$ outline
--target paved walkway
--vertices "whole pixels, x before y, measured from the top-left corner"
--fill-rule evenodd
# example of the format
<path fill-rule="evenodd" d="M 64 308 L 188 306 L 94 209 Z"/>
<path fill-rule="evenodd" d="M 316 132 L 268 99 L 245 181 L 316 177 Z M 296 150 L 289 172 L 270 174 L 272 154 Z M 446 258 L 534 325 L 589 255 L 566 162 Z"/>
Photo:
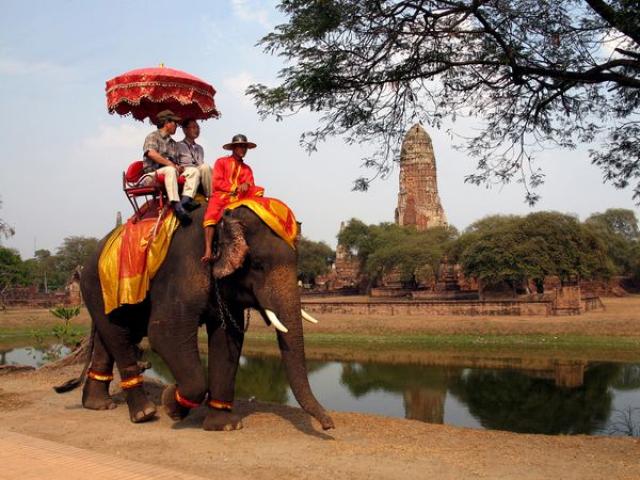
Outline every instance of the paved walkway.
<path fill-rule="evenodd" d="M 162 480 L 205 480 L 200 477 L 132 461 L 122 459 L 17 433 L 0 430 L 0 480 L 36 480 L 85 480 L 89 478 L 93 480 L 141 480 L 145 479 Z"/>

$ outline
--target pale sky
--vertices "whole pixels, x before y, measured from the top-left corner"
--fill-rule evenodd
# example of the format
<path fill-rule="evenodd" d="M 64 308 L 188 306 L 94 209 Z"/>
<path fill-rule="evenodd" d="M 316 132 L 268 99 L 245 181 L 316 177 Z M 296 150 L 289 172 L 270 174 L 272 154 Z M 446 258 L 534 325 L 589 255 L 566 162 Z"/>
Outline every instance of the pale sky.
<path fill-rule="evenodd" d="M 1 157 L 0 193 L 3 203 L 0 216 L 16 229 L 16 235 L 2 243 L 18 249 L 24 258 L 31 258 L 36 247 L 55 251 L 65 237 L 75 235 L 102 237 L 114 226 L 117 210 L 126 218 L 133 212 L 121 190 L 121 173 L 131 161 L 141 158 L 143 139 L 155 127 L 107 113 L 104 91 L 105 81 L 130 69 L 164 65 L 194 74 L 212 84 L 217 89 L 216 102 L 223 118 L 202 123 L 201 141 L 209 164 L 225 152 L 219 147 L 237 133 L 244 133 L 259 145 L 246 156 L 259 185 L 265 186 L 267 195 L 279 198 L 289 205 L 303 224 L 303 232 L 309 239 L 325 241 L 334 247 L 340 222 L 356 216 L 368 224 L 393 220 L 398 188 L 398 169 L 385 181 L 376 181 L 367 193 L 351 192 L 353 179 L 368 173 L 360 168 L 361 158 L 370 152 L 366 147 L 347 146 L 338 138 L 321 145 L 318 152 L 308 156 L 298 144 L 299 133 L 314 127 L 314 117 L 308 114 L 277 121 L 260 121 L 250 100 L 243 93 L 248 84 L 258 82 L 274 85 L 281 60 L 263 53 L 254 44 L 283 19 L 275 9 L 276 1 L 244 0 L 195 1 L 182 3 L 163 1 L 64 1 L 2 0 L 0 22 L 0 142 L 4 147 Z M 434 143 L 442 204 L 450 223 L 461 229 L 487 214 L 555 210 L 579 215 L 580 219 L 611 207 L 636 209 L 629 190 L 618 190 L 602 181 L 602 172 L 588 162 L 588 146 L 572 152 L 563 151 L 545 152 L 538 163 L 548 177 L 540 192 L 542 199 L 533 209 L 525 205 L 522 185 L 488 188 L 463 184 L 464 176 L 472 172 L 476 162 L 453 148 L 445 132 L 427 129 Z M 179 128 L 176 139 L 183 139 Z"/>

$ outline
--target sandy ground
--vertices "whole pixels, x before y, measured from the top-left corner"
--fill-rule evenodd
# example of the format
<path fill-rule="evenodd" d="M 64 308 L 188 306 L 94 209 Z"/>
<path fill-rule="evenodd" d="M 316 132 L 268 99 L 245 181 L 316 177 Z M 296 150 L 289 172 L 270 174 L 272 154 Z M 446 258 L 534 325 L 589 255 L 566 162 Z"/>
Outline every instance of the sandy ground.
<path fill-rule="evenodd" d="M 50 387 L 75 375 L 80 366 L 0 375 L 0 437 L 7 430 L 98 452 L 211 478 L 246 479 L 280 479 L 285 477 L 311 479 L 396 479 L 483 479 L 548 479 L 640 479 L 640 439 L 627 438 L 526 435 L 492 431 L 483 431 L 361 414 L 332 412 L 337 429 L 325 432 L 300 409 L 258 402 L 238 401 L 237 409 L 243 416 L 244 429 L 236 432 L 206 432 L 200 428 L 206 408 L 195 409 L 186 420 L 175 424 L 161 413 L 156 421 L 139 425 L 130 424 L 125 404 L 112 411 L 97 412 L 81 408 L 79 390 L 62 395 L 56 395 Z M 621 299 L 605 299 L 607 310 L 576 317 L 445 317 L 335 318 L 329 315 L 317 315 L 321 322 L 312 331 L 335 333 L 389 334 L 394 332 L 461 333 L 491 334 L 566 333 L 589 335 L 637 335 L 640 330 L 640 296 Z M 42 326 L 42 311 L 23 311 L 0 312 L 0 326 L 7 327 Z M 149 394 L 158 403 L 160 386 L 148 383 Z M 254 322 L 251 330 L 260 332 L 264 327 Z M 123 401 L 116 386 L 116 398 Z"/>
<path fill-rule="evenodd" d="M 640 478 L 640 439 L 622 438 L 525 435 L 493 431 L 483 431 L 351 413 L 332 413 L 337 429 L 325 432 L 300 409 L 263 403 L 239 401 L 236 409 L 243 415 L 244 429 L 236 432 L 205 432 L 200 427 L 206 409 L 198 408 L 185 421 L 174 424 L 164 415 L 147 424 L 134 425 L 128 421 L 125 404 L 111 411 L 97 412 L 81 408 L 79 390 L 59 396 L 51 390 L 51 386 L 77 372 L 78 366 L 61 369 L 11 374 L 0 377 L 0 435 L 7 430 L 102 453 L 211 478 L 279 480 L 283 478 L 327 479 L 423 479 L 427 478 L 448 479 L 510 478 L 517 479 L 625 479 Z M 150 383 L 148 390 L 157 401 L 160 387 Z"/>

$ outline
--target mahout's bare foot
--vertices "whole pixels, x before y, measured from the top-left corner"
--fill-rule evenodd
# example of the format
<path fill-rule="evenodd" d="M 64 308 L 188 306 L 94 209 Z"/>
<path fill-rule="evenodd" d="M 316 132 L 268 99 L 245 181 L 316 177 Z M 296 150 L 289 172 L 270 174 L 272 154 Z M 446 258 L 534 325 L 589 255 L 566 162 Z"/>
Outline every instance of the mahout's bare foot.
<path fill-rule="evenodd" d="M 87 378 L 83 387 L 82 400 L 82 404 L 84 408 L 95 410 L 108 410 L 116 408 L 117 404 L 113 400 L 109 394 L 109 382 L 99 381 L 89 378 Z"/>
<path fill-rule="evenodd" d="M 130 420 L 134 423 L 141 423 L 150 420 L 156 416 L 156 405 L 148 399 L 141 385 L 136 387 L 125 390 L 124 391 L 125 398 L 129 409 Z"/>
<path fill-rule="evenodd" d="M 207 416 L 204 421 L 203 426 L 204 430 L 211 431 L 230 431 L 242 429 L 243 425 L 240 416 L 229 411 L 210 408 Z"/>
<path fill-rule="evenodd" d="M 161 398 L 161 402 L 167 414 L 172 420 L 177 421 L 184 419 L 189 413 L 190 409 L 179 404 L 176 399 L 176 393 L 177 387 L 174 383 L 173 385 L 168 385 L 163 391 Z"/>

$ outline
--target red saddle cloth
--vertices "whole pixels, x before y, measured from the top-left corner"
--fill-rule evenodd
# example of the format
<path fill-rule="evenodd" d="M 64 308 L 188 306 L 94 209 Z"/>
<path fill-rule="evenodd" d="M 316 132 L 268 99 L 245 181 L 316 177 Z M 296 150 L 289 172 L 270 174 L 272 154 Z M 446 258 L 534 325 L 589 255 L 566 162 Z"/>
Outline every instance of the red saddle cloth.
<path fill-rule="evenodd" d="M 124 224 L 114 230 L 105 244 L 99 260 L 99 273 L 106 314 L 124 304 L 135 304 L 144 300 L 152 280 L 165 259 L 173 235 L 180 224 L 170 209 L 160 210 L 150 202 L 139 209 L 141 213 L 133 216 Z"/>

